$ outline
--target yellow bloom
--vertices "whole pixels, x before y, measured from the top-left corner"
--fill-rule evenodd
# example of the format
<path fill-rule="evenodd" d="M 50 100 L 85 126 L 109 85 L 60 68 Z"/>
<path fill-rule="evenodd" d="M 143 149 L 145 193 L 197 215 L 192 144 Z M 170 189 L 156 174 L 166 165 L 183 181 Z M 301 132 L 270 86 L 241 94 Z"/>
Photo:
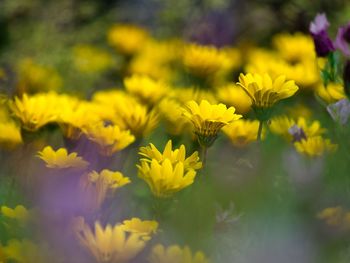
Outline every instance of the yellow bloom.
<path fill-rule="evenodd" d="M 125 79 L 124 80 L 124 84 L 126 89 L 129 93 L 134 95 L 140 99 L 143 102 L 151 104 L 155 104 L 157 102 L 167 94 L 168 90 L 164 83 L 160 81 L 153 80 L 153 79 L 147 76 L 138 75 L 134 75 Z"/>
<path fill-rule="evenodd" d="M 138 176 L 142 179 L 146 181 L 150 188 L 153 194 L 157 197 L 164 198 L 172 196 L 175 193 L 192 184 L 196 175 L 195 170 L 191 169 L 187 171 L 185 170 L 183 162 L 177 162 L 174 166 L 171 161 L 172 160 L 166 159 L 160 164 L 156 159 L 152 159 L 151 162 L 147 161 L 141 161 L 141 165 L 137 165 L 138 169 Z"/>
<path fill-rule="evenodd" d="M 241 115 L 234 114 L 236 108 L 232 107 L 228 108 L 223 104 L 211 105 L 207 100 L 202 100 L 199 106 L 195 101 L 191 101 L 186 104 L 186 109 L 184 112 L 184 116 L 188 118 L 194 125 L 195 131 L 200 143 L 207 146 L 210 146 L 216 138 L 217 134 L 221 128 L 230 123 L 241 118 Z"/>
<path fill-rule="evenodd" d="M 151 253 L 149 257 L 149 262 L 152 263 L 209 263 L 210 261 L 204 254 L 203 252 L 199 251 L 193 254 L 189 247 L 185 246 L 186 247 L 182 248 L 176 245 L 173 245 L 166 248 L 162 245 L 160 244 L 156 244 L 152 249 Z"/>
<path fill-rule="evenodd" d="M 293 80 L 287 81 L 284 75 L 278 77 L 274 80 L 267 74 L 262 75 L 256 74 L 253 75 L 249 73 L 245 75 L 240 73 L 239 81 L 237 84 L 241 86 L 251 99 L 254 107 L 259 108 L 268 108 L 273 106 L 278 101 L 292 96 L 298 89 Z"/>
<path fill-rule="evenodd" d="M 104 229 L 99 222 L 95 222 L 94 233 L 86 223 L 85 223 L 83 218 L 76 218 L 73 227 L 77 238 L 82 246 L 92 254 L 98 262 L 103 262 L 126 263 L 132 259 L 143 250 L 151 236 L 151 231 L 148 236 L 143 232 L 136 231 L 132 232 L 125 231 L 125 226 L 117 223 L 114 227 L 108 224 Z"/>
<path fill-rule="evenodd" d="M 241 114 L 245 114 L 245 113 L 249 112 L 250 108 L 251 108 L 252 102 L 250 98 L 242 88 L 234 84 L 230 84 L 225 86 L 218 89 L 217 94 L 219 101 L 227 105 L 235 107 L 236 111 Z"/>
<path fill-rule="evenodd" d="M 330 143 L 332 142 L 328 139 L 324 139 L 320 136 L 314 136 L 316 137 L 312 137 L 305 139 L 303 139 L 299 142 L 295 142 L 294 145 L 297 151 L 298 152 L 310 157 L 314 157 L 321 156 L 326 152 L 332 152 L 336 150 L 337 146 L 337 145 Z"/>
<path fill-rule="evenodd" d="M 28 222 L 31 217 L 31 215 L 30 211 L 26 209 L 23 205 L 18 205 L 14 208 L 13 209 L 6 206 L 2 206 L 1 208 L 1 212 L 5 217 L 13 219 L 17 221 L 22 224 L 24 224 Z"/>
<path fill-rule="evenodd" d="M 134 142 L 135 138 L 132 134 L 131 136 L 129 129 L 125 131 L 120 129 L 118 125 L 109 125 L 105 126 L 102 122 L 98 124 L 87 127 L 83 130 L 89 139 L 99 145 L 101 154 L 109 156 L 116 152 L 121 150 L 125 148 L 129 145 Z"/>
<path fill-rule="evenodd" d="M 233 145 L 240 147 L 245 146 L 250 143 L 256 140 L 257 138 L 257 134 L 259 125 L 259 121 L 254 120 L 254 121 L 240 119 L 226 126 L 222 129 L 224 133 L 228 136 Z"/>
<path fill-rule="evenodd" d="M 42 91 L 46 91 L 55 90 L 59 89 L 62 85 L 63 81 L 61 77 L 55 69 L 35 63 L 31 58 L 27 58 L 20 61 L 18 65 L 18 89 L 22 92 L 29 92 L 27 93 Z"/>
<path fill-rule="evenodd" d="M 0 145 L 2 145 L 9 148 L 12 148 L 22 143 L 22 137 L 20 131 L 20 127 L 13 122 L 14 121 L 10 121 L 8 122 L 1 122 L 0 125 Z"/>
<path fill-rule="evenodd" d="M 226 69 L 230 64 L 230 60 L 227 54 L 223 51 L 219 50 L 213 46 L 202 46 L 195 44 L 189 44 L 184 48 L 182 61 L 185 68 L 192 74 L 197 76 L 206 77 L 219 71 L 219 70 Z"/>
<path fill-rule="evenodd" d="M 172 96 L 180 102 L 184 104 L 191 100 L 193 100 L 199 103 L 203 100 L 206 100 L 212 104 L 216 104 L 217 100 L 215 96 L 212 91 L 208 90 L 204 90 L 200 88 L 196 87 L 186 87 L 184 88 L 178 88 L 173 90 L 173 92 Z"/>
<path fill-rule="evenodd" d="M 338 207 L 329 207 L 324 209 L 319 213 L 317 215 L 318 218 L 324 220 L 328 225 L 335 226 L 340 226 L 342 223 L 345 213 L 344 209 L 340 206 L 336 206 Z"/>
<path fill-rule="evenodd" d="M 147 31 L 139 27 L 133 25 L 123 24 L 115 25 L 108 31 L 108 43 L 112 46 L 116 48 L 120 53 L 127 55 L 132 55 L 138 52 L 143 46 L 145 42 L 149 37 Z"/>
<path fill-rule="evenodd" d="M 105 169 L 98 173 L 95 170 L 83 176 L 82 177 L 79 186 L 81 193 L 81 199 L 82 205 L 86 208 L 91 211 L 95 211 L 100 208 L 108 195 L 112 193 L 117 189 L 125 185 L 130 183 L 130 179 L 128 177 L 124 177 L 122 173 L 118 172 L 115 172 Z"/>
<path fill-rule="evenodd" d="M 19 240 L 13 239 L 8 241 L 8 243 L 3 249 L 5 258 L 13 260 L 13 262 L 24 263 L 44 263 L 48 262 L 47 248 L 45 246 L 41 246 L 27 239 Z"/>
<path fill-rule="evenodd" d="M 139 154 L 144 157 L 140 161 L 146 161 L 151 162 L 154 158 L 157 162 L 162 163 L 166 160 L 170 160 L 173 166 L 180 162 L 184 164 L 184 170 L 192 169 L 196 170 L 202 168 L 202 163 L 199 161 L 198 152 L 196 151 L 190 156 L 186 158 L 186 147 L 182 144 L 178 149 L 172 150 L 172 142 L 173 141 L 169 140 L 166 145 L 162 154 L 151 142 L 150 145 L 145 147 L 141 147 Z"/>
<path fill-rule="evenodd" d="M 178 102 L 174 99 L 170 99 L 166 98 L 166 99 L 161 100 L 161 102 L 159 103 L 157 108 L 161 115 L 165 123 L 166 127 L 168 133 L 175 135 L 179 135 L 187 128 L 189 123 L 188 123 L 187 119 L 183 116 L 183 111 L 180 103 Z"/>
<path fill-rule="evenodd" d="M 30 131 L 35 131 L 48 123 L 56 120 L 57 116 L 58 109 L 53 97 L 48 94 L 38 94 L 30 97 L 25 93 L 22 98 L 15 97 L 14 101 L 10 101 L 10 108 L 14 114 L 21 122 L 23 129 Z"/>
<path fill-rule="evenodd" d="M 300 117 L 296 120 L 289 118 L 286 116 L 282 116 L 280 117 L 276 117 L 271 120 L 269 127 L 271 131 L 275 134 L 280 135 L 286 138 L 287 140 L 292 141 L 293 137 L 289 132 L 289 129 L 294 125 L 295 125 L 302 129 L 305 134 L 306 138 L 322 135 L 325 131 L 325 129 L 321 127 L 321 126 L 320 122 L 316 120 L 312 122 L 308 122 L 304 117 Z"/>
<path fill-rule="evenodd" d="M 155 234 L 157 232 L 158 226 L 158 222 L 153 220 L 146 220 L 142 221 L 141 219 L 137 218 L 132 218 L 129 220 L 124 220 L 121 226 L 124 231 L 127 232 L 132 233 L 136 233 L 142 235 L 147 239 L 151 234 Z"/>
<path fill-rule="evenodd" d="M 326 86 L 325 86 L 322 84 L 319 85 L 315 91 L 316 95 L 319 97 L 328 104 L 334 103 L 340 100 L 341 99 L 346 98 L 343 85 L 335 83 L 330 83 Z"/>
<path fill-rule="evenodd" d="M 80 71 L 84 73 L 96 73 L 105 71 L 113 65 L 113 60 L 110 54 L 103 50 L 93 46 L 89 45 L 79 44 L 81 45 L 77 45 L 73 48 L 74 62 L 74 66 Z"/>
<path fill-rule="evenodd" d="M 90 164 L 86 161 L 81 157 L 77 156 L 77 153 L 75 152 L 68 154 L 67 150 L 65 148 L 61 148 L 56 151 L 53 150 L 51 146 L 46 146 L 43 150 L 38 152 L 38 157 L 44 161 L 46 163 L 46 167 L 51 168 L 59 169 L 66 168 L 75 168 L 84 169 Z"/>

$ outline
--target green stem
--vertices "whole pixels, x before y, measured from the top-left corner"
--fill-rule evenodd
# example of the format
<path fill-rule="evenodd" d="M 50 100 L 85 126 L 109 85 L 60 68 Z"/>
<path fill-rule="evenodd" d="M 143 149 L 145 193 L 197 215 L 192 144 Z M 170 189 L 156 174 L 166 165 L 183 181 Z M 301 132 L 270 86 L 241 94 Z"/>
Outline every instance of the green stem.
<path fill-rule="evenodd" d="M 263 122 L 261 119 L 259 122 L 259 126 L 257 136 L 257 141 L 260 141 L 261 139 L 262 132 L 263 126 Z"/>
<path fill-rule="evenodd" d="M 207 155 L 207 151 L 208 147 L 201 145 L 201 149 L 202 153 L 201 152 L 202 157 L 201 155 L 202 159 L 203 167 L 206 165 Z"/>

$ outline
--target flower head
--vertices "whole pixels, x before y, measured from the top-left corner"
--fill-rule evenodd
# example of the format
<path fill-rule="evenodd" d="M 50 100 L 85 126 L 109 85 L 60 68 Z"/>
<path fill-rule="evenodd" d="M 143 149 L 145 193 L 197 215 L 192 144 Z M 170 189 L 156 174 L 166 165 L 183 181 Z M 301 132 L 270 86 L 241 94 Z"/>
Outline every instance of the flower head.
<path fill-rule="evenodd" d="M 98 262 L 107 262 L 124 263 L 129 261 L 142 251 L 151 237 L 152 233 L 150 230 L 146 235 L 145 232 L 145 228 L 140 228 L 141 232 L 134 228 L 134 232 L 127 231 L 125 226 L 122 224 L 117 224 L 113 226 L 109 224 L 104 228 L 99 222 L 95 222 L 94 233 L 91 229 L 90 226 L 85 223 L 83 218 L 79 217 L 74 220 L 73 224 L 73 228 L 76 236 L 81 245 L 91 253 Z"/>
<path fill-rule="evenodd" d="M 116 152 L 121 150 L 125 148 L 133 142 L 134 142 L 135 138 L 130 132 L 129 130 L 121 130 L 119 126 L 115 125 L 108 125 L 106 126 L 102 123 L 98 123 L 100 124 L 93 125 L 85 128 L 83 131 L 91 141 L 97 143 L 100 148 L 101 154 L 109 156 Z"/>
<path fill-rule="evenodd" d="M 20 128 L 17 124 L 12 121 L 0 122 L 0 145 L 10 148 L 12 148 L 22 143 L 22 138 L 20 130 Z"/>
<path fill-rule="evenodd" d="M 341 50 L 345 56 L 350 57 L 350 50 L 349 46 L 350 42 L 350 24 L 349 22 L 346 26 L 342 27 L 339 28 L 338 31 L 334 45 L 337 49 Z"/>
<path fill-rule="evenodd" d="M 44 263 L 48 262 L 48 255 L 47 250 L 48 250 L 47 246 L 35 243 L 30 240 L 26 239 L 19 240 L 15 239 L 12 239 L 8 241 L 7 245 L 3 247 L 4 254 L 6 259 L 12 260 L 19 263 Z"/>
<path fill-rule="evenodd" d="M 315 91 L 316 95 L 322 99 L 324 101 L 329 104 L 329 103 L 333 103 L 337 101 L 346 97 L 344 90 L 344 86 L 338 83 L 336 83 L 330 82 L 332 83 L 328 83 L 328 85 L 324 86 L 323 84 L 319 85 Z"/>
<path fill-rule="evenodd" d="M 144 157 L 140 161 L 146 161 L 151 162 L 154 158 L 160 163 L 167 159 L 170 160 L 173 165 L 179 162 L 183 162 L 185 170 L 192 169 L 196 170 L 201 168 L 203 164 L 199 161 L 198 152 L 196 151 L 190 156 L 186 158 L 186 147 L 182 144 L 178 149 L 172 150 L 172 142 L 173 141 L 169 140 L 166 145 L 162 154 L 151 142 L 150 145 L 145 147 L 141 147 L 139 154 Z"/>
<path fill-rule="evenodd" d="M 89 164 L 88 162 L 83 159 L 83 158 L 78 156 L 76 152 L 75 152 L 68 154 L 68 153 L 67 149 L 63 148 L 61 148 L 56 151 L 53 150 L 51 146 L 46 146 L 43 150 L 38 152 L 38 157 L 44 161 L 46 163 L 46 167 L 51 168 L 59 169 L 66 168 L 72 168 L 85 169 Z"/>
<path fill-rule="evenodd" d="M 209 146 L 213 143 L 220 129 L 231 122 L 240 119 L 241 115 L 234 114 L 236 108 L 232 107 L 227 108 L 224 104 L 211 105 L 207 100 L 202 100 L 199 105 L 194 101 L 189 101 L 186 105 L 184 112 L 184 116 L 186 117 L 193 123 L 196 134 L 200 143 L 204 145 Z"/>
<path fill-rule="evenodd" d="M 151 253 L 149 257 L 149 262 L 152 263 L 209 263 L 210 261 L 204 254 L 203 252 L 199 251 L 195 252 L 197 253 L 192 253 L 191 249 L 190 248 L 186 246 L 182 248 L 176 245 L 168 246 L 170 247 L 165 247 L 160 244 L 156 244 L 152 249 Z"/>
<path fill-rule="evenodd" d="M 255 108 L 271 108 L 274 104 L 280 100 L 293 96 L 298 89 L 293 80 L 286 81 L 286 77 L 282 75 L 273 80 L 271 78 L 268 74 L 261 75 L 259 74 L 240 74 L 238 83 L 252 100 L 253 106 Z"/>
<path fill-rule="evenodd" d="M 100 208 L 103 203 L 106 199 L 108 195 L 112 193 L 117 189 L 125 185 L 130 183 L 130 179 L 128 177 L 124 177 L 122 173 L 118 172 L 114 172 L 107 169 L 103 169 L 100 173 L 93 171 L 81 177 L 79 186 L 81 193 L 81 201 L 84 207 L 91 211 L 95 211 Z"/>
<path fill-rule="evenodd" d="M 246 93 L 244 90 L 242 90 L 240 86 L 234 84 L 230 84 L 223 87 L 219 88 L 217 92 L 217 96 L 220 102 L 222 102 L 227 105 L 235 107 L 236 111 L 241 114 L 244 114 L 248 112 L 251 108 L 252 102 L 250 98 Z"/>
<path fill-rule="evenodd" d="M 337 145 L 331 143 L 330 139 L 325 139 L 320 136 L 315 136 L 309 138 L 303 139 L 300 141 L 294 143 L 295 148 L 298 152 L 310 157 L 314 157 L 321 156 L 325 153 L 328 152 L 332 152 L 336 150 L 337 146 Z"/>
<path fill-rule="evenodd" d="M 148 237 L 152 234 L 156 234 L 158 227 L 158 222 L 153 220 L 146 220 L 142 221 L 141 219 L 137 218 L 132 218 L 129 220 L 124 220 L 122 224 L 121 225 L 122 229 L 126 232 L 133 233 L 137 233 L 146 237 Z"/>
<path fill-rule="evenodd" d="M 256 140 L 257 136 L 258 126 L 259 128 L 259 122 L 256 120 L 253 121 L 240 119 L 222 128 L 223 131 L 228 137 L 234 146 L 243 147 L 252 142 Z"/>
<path fill-rule="evenodd" d="M 21 223 L 22 224 L 24 224 L 29 221 L 32 215 L 31 214 L 29 210 L 27 209 L 22 205 L 18 205 L 14 208 L 12 208 L 5 206 L 1 206 L 1 212 L 5 217 L 13 219 Z"/>
<path fill-rule="evenodd" d="M 330 114 L 333 120 L 343 125 L 344 125 L 347 123 L 350 116 L 350 103 L 348 99 L 342 99 L 337 102 L 333 104 L 328 105 L 327 108 L 328 113 Z"/>
<path fill-rule="evenodd" d="M 171 160 L 167 159 L 160 163 L 156 159 L 152 159 L 151 162 L 147 161 L 141 161 L 141 165 L 137 165 L 138 169 L 138 176 L 142 179 L 146 181 L 150 188 L 153 194 L 157 197 L 164 198 L 172 196 L 175 193 L 192 184 L 196 175 L 196 171 L 192 169 L 186 170 L 183 162 L 177 162 L 176 164 L 172 164 Z"/>
<path fill-rule="evenodd" d="M 330 39 L 328 35 L 327 30 L 329 26 L 329 23 L 325 14 L 323 13 L 321 14 L 317 14 L 313 22 L 310 23 L 310 27 L 309 29 L 312 36 L 314 40 L 314 43 L 317 55 L 320 57 L 324 57 L 328 55 L 331 52 L 335 50 L 332 40 Z"/>

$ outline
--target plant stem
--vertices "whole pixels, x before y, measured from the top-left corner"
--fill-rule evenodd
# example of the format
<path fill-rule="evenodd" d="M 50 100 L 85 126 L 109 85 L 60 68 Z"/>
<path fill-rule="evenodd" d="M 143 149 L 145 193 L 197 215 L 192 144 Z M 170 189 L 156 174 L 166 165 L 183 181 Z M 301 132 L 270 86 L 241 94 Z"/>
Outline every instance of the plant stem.
<path fill-rule="evenodd" d="M 262 130 L 263 126 L 263 122 L 261 119 L 259 122 L 259 126 L 257 136 L 257 141 L 260 141 L 261 139 Z"/>
<path fill-rule="evenodd" d="M 201 156 L 202 158 L 203 168 L 206 164 L 207 154 L 207 151 L 208 147 L 202 145 L 201 148 L 202 152 Z"/>

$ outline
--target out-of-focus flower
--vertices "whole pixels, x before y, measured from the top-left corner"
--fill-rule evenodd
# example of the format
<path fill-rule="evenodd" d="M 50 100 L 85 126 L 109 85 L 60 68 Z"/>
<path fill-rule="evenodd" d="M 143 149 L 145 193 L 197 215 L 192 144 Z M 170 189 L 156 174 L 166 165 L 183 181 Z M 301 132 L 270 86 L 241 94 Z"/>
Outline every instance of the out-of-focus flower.
<path fill-rule="evenodd" d="M 345 125 L 347 122 L 349 118 L 350 114 L 350 103 L 348 99 L 342 99 L 337 102 L 333 104 L 328 105 L 327 108 L 328 113 L 329 113 L 334 121 L 338 122 L 343 125 Z"/>
<path fill-rule="evenodd" d="M 56 70 L 50 67 L 40 65 L 36 63 L 30 58 L 27 58 L 20 61 L 18 65 L 18 89 L 22 92 L 29 93 L 41 91 L 48 91 L 55 90 L 59 89 L 62 85 L 63 81 L 61 77 Z"/>
<path fill-rule="evenodd" d="M 3 247 L 3 251 L 6 258 L 15 262 L 22 263 L 46 263 L 49 259 L 47 253 L 47 249 L 45 246 L 41 246 L 27 239 L 18 240 L 16 239 L 12 239 L 8 241 L 7 245 Z"/>
<path fill-rule="evenodd" d="M 338 31 L 334 45 L 335 47 L 343 52 L 345 56 L 349 57 L 350 55 L 350 50 L 349 46 L 350 42 L 350 24 L 349 22 L 346 26 L 342 27 L 339 28 Z"/>
<path fill-rule="evenodd" d="M 84 73 L 97 73 L 102 72 L 110 68 L 113 64 L 113 60 L 111 55 L 107 52 L 94 46 L 81 44 L 74 47 L 73 50 L 74 60 L 73 60 L 75 68 Z"/>
<path fill-rule="evenodd" d="M 141 101 L 152 105 L 156 103 L 168 93 L 168 89 L 164 83 L 160 81 L 153 80 L 153 79 L 147 76 L 138 75 L 134 75 L 125 79 L 124 80 L 124 84 L 126 89 L 129 93 L 134 95 L 140 99 Z"/>
<path fill-rule="evenodd" d="M 43 150 L 38 152 L 38 157 L 41 159 L 46 163 L 46 167 L 50 168 L 61 169 L 66 168 L 70 168 L 85 169 L 89 164 L 88 162 L 83 159 L 83 158 L 78 156 L 76 152 L 75 152 L 68 154 L 67 149 L 63 148 L 61 148 L 56 151 L 53 150 L 51 146 L 46 146 Z"/>
<path fill-rule="evenodd" d="M 93 171 L 87 174 L 82 176 L 80 182 L 79 186 L 81 193 L 81 200 L 83 207 L 90 211 L 95 211 L 100 208 L 108 195 L 112 193 L 117 189 L 125 185 L 130 183 L 130 179 L 128 177 L 124 177 L 122 173 L 118 172 L 114 172 L 107 169 L 103 169 L 100 173 Z"/>
<path fill-rule="evenodd" d="M 8 121 L 10 122 L 0 122 L 0 145 L 4 146 L 11 149 L 12 148 L 22 143 L 22 139 L 20 131 L 20 127 L 15 123 L 12 121 Z"/>
<path fill-rule="evenodd" d="M 320 212 L 317 215 L 318 218 L 324 220 L 328 225 L 335 226 L 340 226 L 343 220 L 344 215 L 345 213 L 344 209 L 340 206 L 336 206 L 338 207 L 329 207 L 324 209 Z"/>
<path fill-rule="evenodd" d="M 229 207 L 226 209 L 222 208 L 224 207 L 218 206 L 216 208 L 216 223 L 215 228 L 218 230 L 227 230 L 227 227 L 229 227 L 233 225 L 239 221 L 242 215 L 243 214 L 239 214 L 236 210 L 234 203 L 230 202 Z"/>
<path fill-rule="evenodd" d="M 180 135 L 187 128 L 189 123 L 187 119 L 183 116 L 183 112 L 181 104 L 174 99 L 171 99 L 168 98 L 161 100 L 157 108 L 160 113 L 161 116 L 164 121 L 166 126 L 167 132 L 173 135 Z"/>
<path fill-rule="evenodd" d="M 143 240 L 147 240 L 149 239 L 151 235 L 156 233 L 158 228 L 158 222 L 153 220 L 146 220 L 142 221 L 141 219 L 137 218 L 132 218 L 129 220 L 124 220 L 122 224 L 121 225 L 122 229 L 126 232 L 133 233 L 137 233 L 142 236 L 144 236 Z"/>
<path fill-rule="evenodd" d="M 186 117 L 193 123 L 196 135 L 200 144 L 207 147 L 211 146 L 215 140 L 220 129 L 226 125 L 232 122 L 241 118 L 243 116 L 235 114 L 235 108 L 231 107 L 227 108 L 225 104 L 217 104 L 213 105 L 203 99 L 199 105 L 193 100 L 187 103 L 184 112 L 184 116 Z"/>
<path fill-rule="evenodd" d="M 156 197 L 163 198 L 170 197 L 175 193 L 187 187 L 193 183 L 196 175 L 196 171 L 192 169 L 186 170 L 183 162 L 178 162 L 173 165 L 170 159 L 166 159 L 160 164 L 155 158 L 151 162 L 147 161 L 141 161 L 141 165 L 137 165 L 138 171 L 138 176 L 145 181 L 149 186 L 152 192 Z"/>
<path fill-rule="evenodd" d="M 146 229 L 143 227 L 139 229 L 143 232 L 138 232 L 136 226 L 131 233 L 131 231 L 127 231 L 126 227 L 122 224 L 116 224 L 114 227 L 109 224 L 103 228 L 99 222 L 95 222 L 94 233 L 91 229 L 90 226 L 85 223 L 83 218 L 79 217 L 74 219 L 73 228 L 76 236 L 81 245 L 90 252 L 95 259 L 100 263 L 104 262 L 127 263 L 143 250 L 151 236 L 154 228 L 154 224 L 148 224 L 151 230 L 147 231 L 149 235 L 145 235 Z"/>
<path fill-rule="evenodd" d="M 169 140 L 166 145 L 162 154 L 151 142 L 149 146 L 144 147 L 140 147 L 140 151 L 139 153 L 143 158 L 140 160 L 150 162 L 154 159 L 158 161 L 156 162 L 162 163 L 167 159 L 171 161 L 172 165 L 176 165 L 177 163 L 182 162 L 185 170 L 192 169 L 196 170 L 201 168 L 202 164 L 199 160 L 198 152 L 196 150 L 193 154 L 186 158 L 186 149 L 183 144 L 177 149 L 172 150 L 172 142 L 173 141 Z"/>
<path fill-rule="evenodd" d="M 317 15 L 314 20 L 310 24 L 309 30 L 314 40 L 315 49 L 318 57 L 325 57 L 331 52 L 335 50 L 332 40 L 330 39 L 328 35 L 327 30 L 329 26 L 329 23 L 325 14 L 323 13 L 321 14 L 317 14 Z"/>
<path fill-rule="evenodd" d="M 298 89 L 293 80 L 286 81 L 286 77 L 282 75 L 273 80 L 271 78 L 268 74 L 261 75 L 259 74 L 251 74 L 249 73 L 245 75 L 240 73 L 239 80 L 237 84 L 241 86 L 251 99 L 255 110 L 262 108 L 262 109 L 271 107 L 280 100 L 293 96 Z"/>
<path fill-rule="evenodd" d="M 165 247 L 160 244 L 156 244 L 152 249 L 151 253 L 149 257 L 149 262 L 152 263 L 209 263 L 210 261 L 203 252 L 199 251 L 193 253 L 190 248 L 186 246 L 182 248 L 176 245 L 168 246 L 170 247 Z"/>
<path fill-rule="evenodd" d="M 345 93 L 344 92 L 344 86 L 338 83 L 328 83 L 327 87 L 322 84 L 321 83 L 315 91 L 316 95 L 318 96 L 327 103 L 333 103 L 337 101 L 346 97 Z"/>
<path fill-rule="evenodd" d="M 325 131 L 325 129 L 321 127 L 321 126 L 320 122 L 316 120 L 311 122 L 310 122 L 306 119 L 304 117 L 300 117 L 296 120 L 288 117 L 286 116 L 279 116 L 281 117 L 276 117 L 272 119 L 270 124 L 269 127 L 271 131 L 275 134 L 283 136 L 285 138 L 290 141 L 293 141 L 293 136 L 290 129 L 294 126 L 298 128 L 302 129 L 307 138 L 322 135 Z"/>
<path fill-rule="evenodd" d="M 189 44 L 184 47 L 182 62 L 186 70 L 188 70 L 192 75 L 203 77 L 207 77 L 214 74 L 220 70 L 225 70 L 230 64 L 230 60 L 226 53 L 218 49 L 213 46 L 203 46 L 195 44 Z"/>
<path fill-rule="evenodd" d="M 219 101 L 229 106 L 234 106 L 237 112 L 237 113 L 244 114 L 248 112 L 251 108 L 252 102 L 250 98 L 242 88 L 234 84 L 229 84 L 227 85 L 222 87 L 218 89 L 217 94 Z"/>
<path fill-rule="evenodd" d="M 330 139 L 325 139 L 320 136 L 313 136 L 315 137 L 310 137 L 306 139 L 301 139 L 303 140 L 294 143 L 294 144 L 296 151 L 307 156 L 312 157 L 316 157 L 321 156 L 327 152 L 333 152 L 337 149 L 337 145 L 331 143 Z"/>
<path fill-rule="evenodd" d="M 208 102 L 212 104 L 216 104 L 217 100 L 214 94 L 211 90 L 208 90 L 202 89 L 198 87 L 182 87 L 174 90 L 172 96 L 173 97 L 179 101 L 180 103 L 184 104 L 191 100 L 193 100 L 199 103 L 203 100 L 207 100 Z"/>
<path fill-rule="evenodd" d="M 108 32 L 108 43 L 112 46 L 116 48 L 120 53 L 127 55 L 132 55 L 136 53 L 141 49 L 148 38 L 149 37 L 147 31 L 140 27 L 134 25 L 124 24 L 119 24 L 113 26 Z"/>
<path fill-rule="evenodd" d="M 296 33 L 294 34 L 281 34 L 275 35 L 273 39 L 273 43 L 282 58 L 288 62 L 294 64 L 300 62 L 304 60 L 309 59 L 315 60 L 316 58 L 313 41 L 311 37 L 307 35 L 300 33 Z"/>
<path fill-rule="evenodd" d="M 234 145 L 238 147 L 243 147 L 252 142 L 256 140 L 259 125 L 259 121 L 255 120 L 253 121 L 240 119 L 240 120 L 235 121 L 226 126 L 222 129 L 224 133 L 225 133 L 232 143 Z"/>
<path fill-rule="evenodd" d="M 28 96 L 27 94 L 23 94 L 22 98 L 15 97 L 14 101 L 10 101 L 10 108 L 15 116 L 21 121 L 22 128 L 29 131 L 35 131 L 48 123 L 56 120 L 57 116 L 58 108 L 56 108 L 57 105 L 55 100 L 56 98 L 50 94 L 43 94 L 45 93 L 32 96 Z"/>
<path fill-rule="evenodd" d="M 17 221 L 21 224 L 23 225 L 27 223 L 30 219 L 32 215 L 31 216 L 31 212 L 22 205 L 18 205 L 14 208 L 12 208 L 5 206 L 1 206 L 1 211 L 2 215 L 8 218 L 13 219 Z"/>
<path fill-rule="evenodd" d="M 90 140 L 98 144 L 100 148 L 100 153 L 104 155 L 109 156 L 118 151 L 122 150 L 132 143 L 134 142 L 135 138 L 130 132 L 129 130 L 121 130 L 119 126 L 115 125 L 109 125 L 105 126 L 103 123 L 99 123 L 99 124 L 86 127 L 83 131 Z"/>

